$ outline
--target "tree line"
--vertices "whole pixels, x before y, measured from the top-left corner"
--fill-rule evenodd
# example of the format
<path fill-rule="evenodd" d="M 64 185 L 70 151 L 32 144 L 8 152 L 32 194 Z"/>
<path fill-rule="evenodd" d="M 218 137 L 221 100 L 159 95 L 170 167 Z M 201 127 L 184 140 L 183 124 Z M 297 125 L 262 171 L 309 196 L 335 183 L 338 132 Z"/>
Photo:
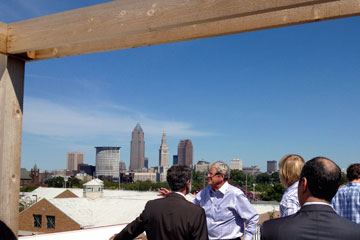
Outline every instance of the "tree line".
<path fill-rule="evenodd" d="M 255 176 L 246 173 L 240 170 L 231 170 L 230 177 L 230 183 L 235 186 L 236 186 L 243 190 L 249 199 L 253 199 L 267 201 L 280 201 L 285 190 L 284 186 L 280 182 L 279 173 L 275 172 L 271 174 L 266 173 L 262 173 Z M 160 188 L 164 187 L 169 189 L 167 182 L 163 182 L 139 181 L 131 183 L 124 183 L 112 182 L 104 179 L 104 189 L 111 189 L 113 190 L 118 189 L 142 191 L 156 191 Z M 82 188 L 83 182 L 77 178 L 71 177 L 65 182 L 63 177 L 58 176 L 47 180 L 44 182 L 50 187 L 62 188 L 64 187 L 73 188 Z M 206 186 L 207 186 L 207 172 L 193 171 L 192 178 L 192 193 L 196 193 Z M 33 191 L 37 186 L 26 186 L 20 190 L 23 191 Z M 346 184 L 347 180 L 345 174 L 343 174 L 343 184 Z"/>

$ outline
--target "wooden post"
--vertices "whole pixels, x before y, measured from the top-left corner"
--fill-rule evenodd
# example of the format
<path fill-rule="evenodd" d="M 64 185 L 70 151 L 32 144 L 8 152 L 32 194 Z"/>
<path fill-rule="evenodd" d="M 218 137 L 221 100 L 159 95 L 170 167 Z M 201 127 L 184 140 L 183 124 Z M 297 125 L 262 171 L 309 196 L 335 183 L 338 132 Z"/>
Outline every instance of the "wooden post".
<path fill-rule="evenodd" d="M 24 76 L 25 62 L 10 56 L 0 54 L 0 218 L 13 231 L 16 236 L 18 235 L 18 221 L 19 216 L 18 207 L 19 201 L 20 179 L 21 142 L 22 130 L 23 102 Z"/>

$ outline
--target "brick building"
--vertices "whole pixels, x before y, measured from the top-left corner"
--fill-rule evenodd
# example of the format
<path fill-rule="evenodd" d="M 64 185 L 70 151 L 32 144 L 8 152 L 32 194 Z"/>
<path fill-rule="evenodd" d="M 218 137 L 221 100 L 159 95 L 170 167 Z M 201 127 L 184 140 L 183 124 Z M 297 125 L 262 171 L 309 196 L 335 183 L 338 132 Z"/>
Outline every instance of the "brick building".
<path fill-rule="evenodd" d="M 32 201 L 28 208 L 23 211 L 19 214 L 19 235 L 30 235 L 38 233 L 48 233 L 74 230 L 128 223 L 135 219 L 143 210 L 147 201 L 158 198 L 157 192 L 120 191 L 118 190 L 103 190 L 103 195 L 94 199 L 93 193 L 87 198 L 88 192 L 84 193 L 84 189 L 72 189 L 46 188 L 40 187 L 27 195 Z M 96 191 L 99 187 L 95 187 L 92 191 Z M 88 190 L 89 186 L 84 186 Z"/>

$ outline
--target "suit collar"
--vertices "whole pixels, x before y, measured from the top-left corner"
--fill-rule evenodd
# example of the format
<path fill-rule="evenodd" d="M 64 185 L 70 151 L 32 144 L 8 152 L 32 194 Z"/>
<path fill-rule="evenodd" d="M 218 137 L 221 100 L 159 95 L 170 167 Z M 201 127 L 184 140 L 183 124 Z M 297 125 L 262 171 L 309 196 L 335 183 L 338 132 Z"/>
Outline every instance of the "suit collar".
<path fill-rule="evenodd" d="M 309 204 L 311 205 L 306 205 L 301 207 L 300 211 L 304 212 L 319 211 L 330 212 L 335 213 L 335 212 L 332 207 L 328 205 L 318 204 Z"/>

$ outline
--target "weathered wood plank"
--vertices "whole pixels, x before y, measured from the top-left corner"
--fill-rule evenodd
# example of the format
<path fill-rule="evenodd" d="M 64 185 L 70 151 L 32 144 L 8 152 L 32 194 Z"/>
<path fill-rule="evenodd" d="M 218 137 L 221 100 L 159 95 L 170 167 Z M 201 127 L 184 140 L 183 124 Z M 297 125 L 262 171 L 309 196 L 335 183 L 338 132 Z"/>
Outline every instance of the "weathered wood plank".
<path fill-rule="evenodd" d="M 18 229 L 18 207 L 20 184 L 20 168 L 21 148 L 22 122 L 24 79 L 24 62 L 12 57 L 0 54 L 0 183 L 0 219 L 8 225 L 17 236 Z"/>
<path fill-rule="evenodd" d="M 155 0 L 121 0 L 65 12 L 32 19 L 8 24 L 8 34 L 7 51 L 12 54 L 21 53 L 48 48 L 52 48 L 69 45 L 118 38 L 144 34 L 156 31 L 164 31 L 181 28 L 197 24 L 203 24 L 273 11 L 292 8 L 326 2 L 335 1 L 337 0 L 215 0 Z"/>
<path fill-rule="evenodd" d="M 236 18 L 232 19 L 180 27 L 174 29 L 148 32 L 143 34 L 133 35 L 105 40 L 98 40 L 96 41 L 40 50 L 35 52 L 34 59 L 37 60 L 75 55 L 89 53 L 129 48 L 159 44 L 180 41 L 217 36 L 229 34 L 247 32 L 259 30 L 313 22 L 338 18 L 360 15 L 360 0 L 342 0 L 340 1 L 318 4 L 311 6 L 307 6 L 249 16 Z"/>
<path fill-rule="evenodd" d="M 6 24 L 2 22 L 0 22 L 0 53 L 6 53 L 7 49 L 6 43 L 7 39 L 7 24 Z"/>

